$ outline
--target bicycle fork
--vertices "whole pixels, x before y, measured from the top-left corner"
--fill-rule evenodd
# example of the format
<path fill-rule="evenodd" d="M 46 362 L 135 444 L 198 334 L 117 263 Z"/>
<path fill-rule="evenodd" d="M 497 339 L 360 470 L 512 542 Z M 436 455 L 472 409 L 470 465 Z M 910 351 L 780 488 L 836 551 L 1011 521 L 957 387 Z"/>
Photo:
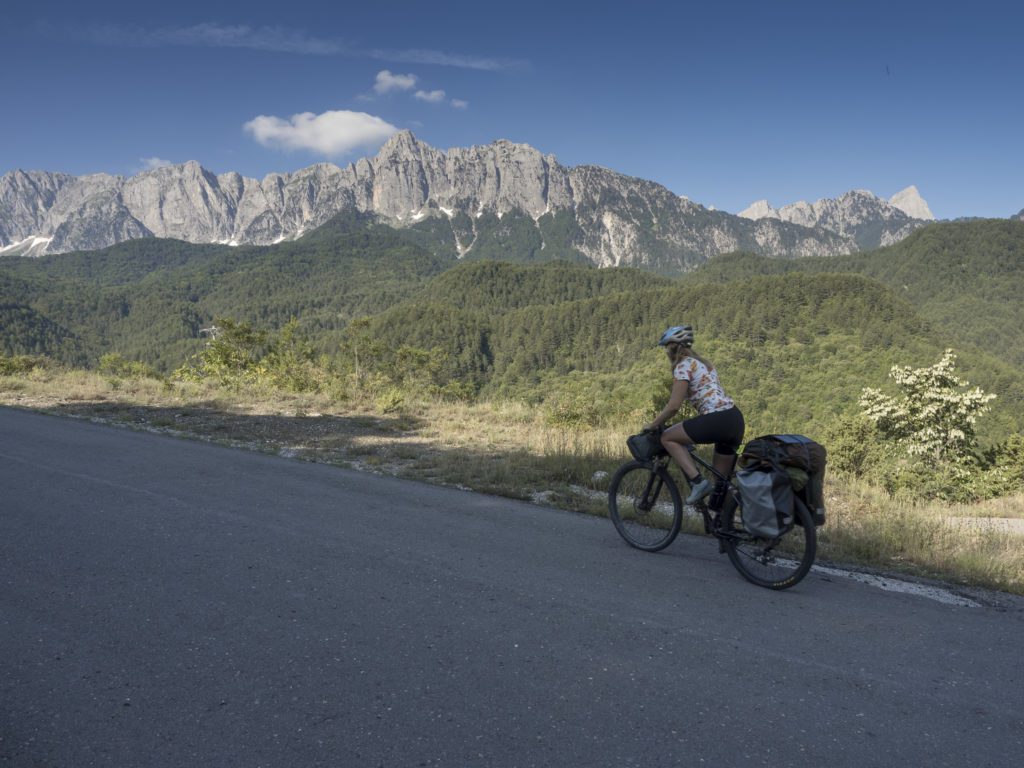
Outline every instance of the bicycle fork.
<path fill-rule="evenodd" d="M 649 477 L 646 486 L 637 506 L 641 511 L 648 512 L 652 510 L 657 499 L 660 494 L 663 482 L 660 476 L 656 473 L 652 472 Z"/>

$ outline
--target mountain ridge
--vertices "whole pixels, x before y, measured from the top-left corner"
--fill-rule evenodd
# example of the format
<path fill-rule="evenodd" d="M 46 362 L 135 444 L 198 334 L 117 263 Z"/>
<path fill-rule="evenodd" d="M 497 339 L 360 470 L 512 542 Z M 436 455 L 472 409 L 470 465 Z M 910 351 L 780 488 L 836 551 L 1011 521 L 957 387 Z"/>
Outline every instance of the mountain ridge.
<path fill-rule="evenodd" d="M 867 190 L 857 189 L 847 192 L 835 199 L 825 198 L 813 203 L 799 201 L 776 209 L 765 200 L 756 201 L 737 215 L 754 220 L 779 220 L 814 228 L 822 228 L 853 240 L 859 250 L 867 250 L 894 244 L 934 219 L 929 207 L 912 184 L 886 201 Z"/>
<path fill-rule="evenodd" d="M 845 231 L 770 218 L 756 220 L 706 208 L 653 182 L 620 174 L 597 165 L 562 166 L 553 155 L 504 139 L 485 145 L 439 151 L 404 130 L 391 137 L 373 158 L 361 158 L 344 166 L 321 162 L 291 173 L 272 173 L 257 181 L 234 172 L 214 174 L 195 161 L 154 169 L 129 177 L 94 174 L 80 177 L 36 171 L 13 171 L 0 177 L 0 253 L 32 255 L 94 249 L 141 237 L 167 237 L 198 243 L 267 245 L 296 238 L 342 211 L 369 213 L 389 224 L 415 228 L 430 220 L 442 230 L 453 256 L 464 257 L 480 242 L 511 250 L 522 246 L 523 232 L 533 227 L 534 250 L 552 249 L 574 253 L 599 266 L 640 266 L 667 272 L 684 272 L 721 253 L 740 249 L 775 257 L 847 254 L 873 242 Z M 880 243 L 903 237 L 911 219 L 892 205 L 892 214 L 873 225 Z M 518 236 L 504 231 L 519 227 Z"/>

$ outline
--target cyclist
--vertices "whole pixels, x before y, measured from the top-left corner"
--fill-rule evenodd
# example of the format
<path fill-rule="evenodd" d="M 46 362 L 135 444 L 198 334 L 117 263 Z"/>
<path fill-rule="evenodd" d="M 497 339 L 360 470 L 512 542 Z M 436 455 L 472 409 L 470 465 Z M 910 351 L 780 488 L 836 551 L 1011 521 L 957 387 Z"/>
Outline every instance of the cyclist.
<path fill-rule="evenodd" d="M 665 348 L 671 361 L 674 380 L 669 401 L 655 419 L 643 428 L 649 431 L 659 430 L 687 400 L 695 407 L 697 415 L 674 425 L 661 433 L 661 443 L 681 468 L 691 487 L 686 503 L 695 504 L 713 491 L 712 483 L 701 475 L 685 446 L 693 444 L 714 444 L 713 468 L 727 477 L 731 473 L 736 457 L 736 450 L 742 442 L 745 426 L 743 415 L 723 390 L 715 367 L 693 351 L 694 333 L 690 325 L 679 325 L 668 328 L 657 343 Z"/>

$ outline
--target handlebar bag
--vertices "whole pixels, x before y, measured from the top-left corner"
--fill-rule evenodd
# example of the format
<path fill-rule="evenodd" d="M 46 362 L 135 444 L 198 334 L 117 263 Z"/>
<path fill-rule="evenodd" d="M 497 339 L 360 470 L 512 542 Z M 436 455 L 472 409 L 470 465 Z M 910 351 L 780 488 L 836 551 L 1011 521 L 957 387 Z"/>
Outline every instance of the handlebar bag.
<path fill-rule="evenodd" d="M 647 432 L 643 432 L 638 434 L 630 436 L 627 440 L 627 446 L 632 456 L 639 461 L 650 461 L 667 453 L 661 443 L 659 435 Z"/>

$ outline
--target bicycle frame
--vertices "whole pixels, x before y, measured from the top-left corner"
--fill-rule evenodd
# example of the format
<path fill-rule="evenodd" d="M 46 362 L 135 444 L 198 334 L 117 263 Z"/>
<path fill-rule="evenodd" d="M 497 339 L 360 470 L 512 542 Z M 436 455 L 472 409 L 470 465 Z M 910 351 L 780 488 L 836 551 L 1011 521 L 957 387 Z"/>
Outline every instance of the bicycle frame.
<path fill-rule="evenodd" d="M 712 464 L 702 458 L 697 452 L 697 447 L 693 445 L 685 445 L 687 450 L 695 462 L 714 478 L 716 485 L 723 483 L 721 506 L 725 506 L 729 494 L 738 495 L 738 488 L 731 482 L 732 472 L 727 476 L 718 471 Z M 701 514 L 703 519 L 705 533 L 720 539 L 737 537 L 731 526 L 726 530 L 721 530 L 719 517 L 722 509 L 709 508 L 705 502 L 701 501 L 694 505 Z M 677 466 L 667 453 L 655 459 L 654 463 L 667 467 Z M 645 501 L 651 489 L 650 484 L 645 493 Z M 660 491 L 660 479 L 656 491 Z"/>

